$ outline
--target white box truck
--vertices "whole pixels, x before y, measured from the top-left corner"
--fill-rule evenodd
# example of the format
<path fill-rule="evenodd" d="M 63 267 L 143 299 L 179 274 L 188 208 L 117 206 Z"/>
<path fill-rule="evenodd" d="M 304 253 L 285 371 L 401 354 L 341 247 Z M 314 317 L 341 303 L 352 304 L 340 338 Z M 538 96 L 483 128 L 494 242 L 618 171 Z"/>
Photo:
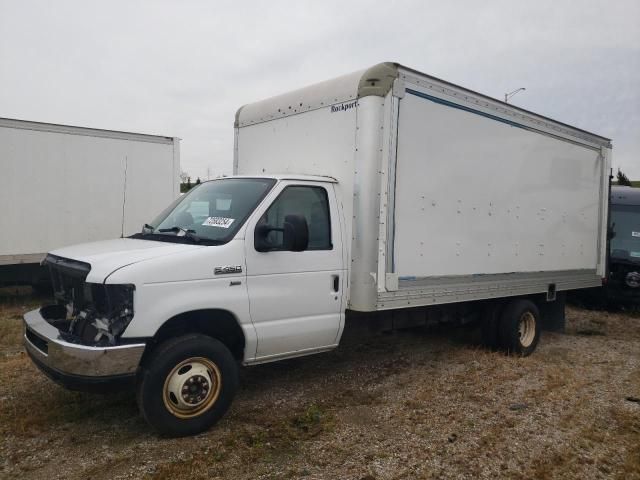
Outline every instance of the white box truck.
<path fill-rule="evenodd" d="M 389 62 L 241 108 L 235 122 L 234 176 L 201 184 L 164 211 L 139 233 L 128 238 L 61 248 L 50 253 L 45 260 L 55 280 L 57 303 L 25 314 L 25 346 L 34 362 L 50 377 L 71 388 L 136 385 L 139 406 L 145 419 L 162 433 L 173 435 L 193 434 L 211 426 L 227 410 L 238 384 L 238 364 L 249 365 L 332 350 L 350 330 L 395 328 L 449 321 L 481 322 L 488 343 L 521 356 L 534 351 L 544 321 L 563 322 L 563 291 L 599 285 L 605 269 L 607 193 L 611 148 L 609 140 Z"/>
<path fill-rule="evenodd" d="M 47 252 L 66 245 L 114 238 L 139 231 L 140 225 L 159 212 L 179 195 L 179 138 L 104 130 L 0 118 L 0 204 L 2 208 L 0 219 L 0 284 L 37 283 L 43 278 L 39 264 Z"/>

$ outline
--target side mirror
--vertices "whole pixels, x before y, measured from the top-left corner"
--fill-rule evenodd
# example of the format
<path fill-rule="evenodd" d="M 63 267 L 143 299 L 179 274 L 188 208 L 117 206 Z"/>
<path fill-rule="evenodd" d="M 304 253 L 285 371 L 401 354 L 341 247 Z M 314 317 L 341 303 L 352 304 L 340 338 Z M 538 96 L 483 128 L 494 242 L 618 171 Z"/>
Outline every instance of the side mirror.
<path fill-rule="evenodd" d="M 298 252 L 306 250 L 308 246 L 309 237 L 308 226 L 305 216 L 300 215 L 286 215 L 283 230 L 283 248 L 286 250 Z"/>
<path fill-rule="evenodd" d="M 308 227 L 305 216 L 300 215 L 286 215 L 283 228 L 278 228 L 268 225 L 260 225 L 256 227 L 254 235 L 254 246 L 257 251 L 261 252 L 265 252 L 273 250 L 299 251 L 303 251 L 307 249 L 309 236 L 308 231 Z M 274 245 L 268 241 L 268 234 L 273 231 L 283 232 L 281 245 Z"/>
<path fill-rule="evenodd" d="M 269 232 L 273 229 L 268 225 L 265 224 L 256 226 L 254 233 L 254 247 L 257 251 L 262 252 L 266 252 L 270 250 L 272 246 L 267 239 Z"/>

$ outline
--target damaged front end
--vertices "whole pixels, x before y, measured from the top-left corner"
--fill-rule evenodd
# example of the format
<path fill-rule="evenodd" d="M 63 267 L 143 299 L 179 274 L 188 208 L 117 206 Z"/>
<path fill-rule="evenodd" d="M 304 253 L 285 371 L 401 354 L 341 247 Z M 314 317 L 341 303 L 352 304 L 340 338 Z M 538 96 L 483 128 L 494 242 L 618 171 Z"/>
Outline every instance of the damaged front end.
<path fill-rule="evenodd" d="M 59 330 L 61 338 L 70 343 L 97 346 L 113 346 L 118 344 L 120 336 L 132 320 L 134 312 L 133 305 L 134 285 L 124 284 L 87 283 L 86 278 L 90 269 L 90 264 L 48 254 L 42 264 L 49 267 L 56 303 L 41 308 L 40 313 L 45 320 Z"/>

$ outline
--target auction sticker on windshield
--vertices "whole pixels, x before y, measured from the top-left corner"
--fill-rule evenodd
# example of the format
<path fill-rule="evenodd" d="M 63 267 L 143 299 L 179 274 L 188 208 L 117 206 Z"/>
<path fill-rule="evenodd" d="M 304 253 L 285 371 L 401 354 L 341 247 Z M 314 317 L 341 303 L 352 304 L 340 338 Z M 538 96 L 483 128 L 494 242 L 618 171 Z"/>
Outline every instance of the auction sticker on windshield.
<path fill-rule="evenodd" d="M 224 228 L 228 228 L 231 226 L 235 219 L 223 217 L 209 217 L 201 224 L 204 226 L 208 226 Z"/>

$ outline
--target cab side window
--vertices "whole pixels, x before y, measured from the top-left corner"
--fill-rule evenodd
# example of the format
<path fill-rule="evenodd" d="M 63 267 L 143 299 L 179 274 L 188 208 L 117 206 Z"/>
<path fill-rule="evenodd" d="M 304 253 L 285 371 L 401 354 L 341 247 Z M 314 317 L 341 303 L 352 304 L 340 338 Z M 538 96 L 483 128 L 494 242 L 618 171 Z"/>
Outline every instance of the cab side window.
<path fill-rule="evenodd" d="M 307 250 L 332 250 L 330 212 L 327 193 L 323 187 L 299 186 L 291 186 L 285 188 L 259 221 L 257 225 L 267 225 L 277 228 L 283 228 L 285 216 L 294 214 L 304 216 L 308 224 L 309 236 L 309 242 Z M 283 243 L 282 232 L 276 231 L 271 231 L 267 238 L 268 243 L 276 249 Z"/>

